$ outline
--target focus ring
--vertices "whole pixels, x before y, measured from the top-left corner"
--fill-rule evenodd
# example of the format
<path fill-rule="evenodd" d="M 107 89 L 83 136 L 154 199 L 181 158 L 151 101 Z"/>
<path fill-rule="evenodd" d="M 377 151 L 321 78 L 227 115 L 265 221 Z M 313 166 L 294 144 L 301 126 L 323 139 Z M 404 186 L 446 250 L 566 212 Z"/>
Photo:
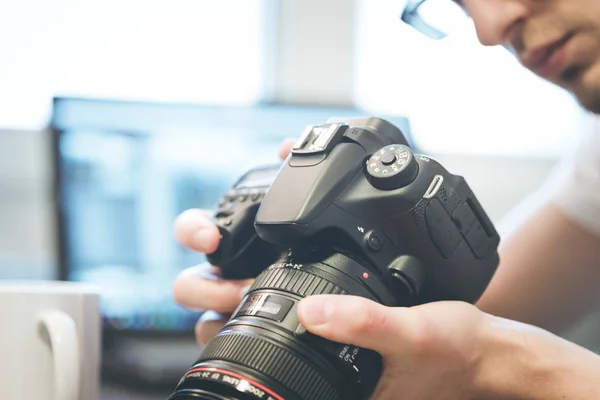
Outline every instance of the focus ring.
<path fill-rule="evenodd" d="M 251 287 L 250 291 L 267 288 L 275 288 L 290 292 L 301 296 L 306 297 L 316 294 L 348 294 L 348 292 L 339 286 L 324 278 L 301 270 L 282 268 L 276 269 L 267 269 L 257 278 Z"/>
<path fill-rule="evenodd" d="M 237 333 L 223 333 L 213 338 L 206 346 L 197 363 L 214 360 L 225 361 L 242 365 L 259 372 L 263 375 L 271 378 L 294 391 L 301 399 L 320 400 L 341 400 L 334 388 L 312 367 L 297 356 L 284 348 L 262 339 Z"/>

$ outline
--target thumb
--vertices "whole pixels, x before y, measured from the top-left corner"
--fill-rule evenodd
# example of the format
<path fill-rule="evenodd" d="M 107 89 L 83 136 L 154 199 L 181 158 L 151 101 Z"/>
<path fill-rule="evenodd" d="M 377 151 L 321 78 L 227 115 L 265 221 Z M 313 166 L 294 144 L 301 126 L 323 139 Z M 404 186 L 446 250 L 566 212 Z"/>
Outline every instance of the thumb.
<path fill-rule="evenodd" d="M 391 308 L 361 297 L 344 295 L 315 295 L 303 299 L 298 306 L 298 317 L 301 323 L 306 329 L 314 334 L 339 343 L 351 344 L 376 351 L 383 355 L 388 355 L 402 349 L 410 328 L 410 310 L 402 308 Z"/>

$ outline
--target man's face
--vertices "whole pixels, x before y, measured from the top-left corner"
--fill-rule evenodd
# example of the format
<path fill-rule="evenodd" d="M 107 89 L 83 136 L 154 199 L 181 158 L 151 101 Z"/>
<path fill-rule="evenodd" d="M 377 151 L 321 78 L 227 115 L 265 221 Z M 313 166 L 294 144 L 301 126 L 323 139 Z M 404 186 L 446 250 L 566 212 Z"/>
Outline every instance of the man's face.
<path fill-rule="evenodd" d="M 461 0 L 462 4 L 474 21 L 479 39 L 483 45 L 505 45 L 510 46 L 523 65 L 538 75 L 572 92 L 578 99 L 582 106 L 593 112 L 600 113 L 600 0 Z"/>

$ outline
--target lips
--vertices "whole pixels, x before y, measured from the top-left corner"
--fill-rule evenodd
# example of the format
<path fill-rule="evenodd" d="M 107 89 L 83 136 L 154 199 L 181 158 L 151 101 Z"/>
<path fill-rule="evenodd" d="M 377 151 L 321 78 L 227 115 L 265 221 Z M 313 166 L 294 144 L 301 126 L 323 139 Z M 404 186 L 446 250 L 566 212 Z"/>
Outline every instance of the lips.
<path fill-rule="evenodd" d="M 529 69 L 540 76 L 548 79 L 556 76 L 560 74 L 564 68 L 566 61 L 566 55 L 565 46 L 573 36 L 569 34 L 560 39 L 539 47 L 532 51 L 523 55 L 522 58 L 522 63 Z"/>

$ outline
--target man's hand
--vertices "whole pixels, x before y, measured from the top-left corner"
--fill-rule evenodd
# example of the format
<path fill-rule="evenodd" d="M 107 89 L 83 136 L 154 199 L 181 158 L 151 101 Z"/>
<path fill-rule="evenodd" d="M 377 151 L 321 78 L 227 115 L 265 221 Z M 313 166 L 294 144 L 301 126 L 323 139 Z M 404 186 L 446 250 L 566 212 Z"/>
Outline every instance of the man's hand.
<path fill-rule="evenodd" d="M 206 264 L 187 269 L 180 274 L 175 281 L 173 287 L 175 300 L 184 307 L 213 312 L 206 312 L 196 326 L 196 335 L 199 342 L 204 344 L 214 336 L 228 319 L 228 314 L 232 313 L 239 304 L 248 288 L 254 280 L 223 280 L 219 278 L 220 274 L 219 267 Z M 219 243 L 219 230 L 211 220 L 211 213 L 206 210 L 193 209 L 184 212 L 177 218 L 174 224 L 174 234 L 178 241 L 184 246 L 202 253 L 209 254 L 217 250 Z M 281 143 L 279 157 L 284 160 L 288 155 L 296 139 L 287 139 Z"/>
<path fill-rule="evenodd" d="M 317 295 L 303 299 L 298 306 L 298 317 L 305 328 L 315 334 L 331 340 L 374 350 L 383 355 L 384 371 L 372 398 L 374 400 L 459 400 L 514 399 L 548 400 L 561 399 L 600 399 L 600 357 L 538 328 L 485 314 L 472 305 L 459 302 L 438 302 L 410 308 L 389 308 L 363 298 L 343 295 Z"/>
<path fill-rule="evenodd" d="M 305 328 L 315 334 L 334 341 L 375 350 L 383 356 L 385 368 L 373 398 L 379 400 L 412 400 L 473 399 L 472 388 L 477 379 L 481 359 L 485 353 L 482 327 L 486 324 L 487 316 L 469 304 L 456 302 L 438 303 L 412 308 L 388 308 L 366 299 L 352 296 L 315 295 L 303 300 L 298 307 L 298 316 Z"/>

